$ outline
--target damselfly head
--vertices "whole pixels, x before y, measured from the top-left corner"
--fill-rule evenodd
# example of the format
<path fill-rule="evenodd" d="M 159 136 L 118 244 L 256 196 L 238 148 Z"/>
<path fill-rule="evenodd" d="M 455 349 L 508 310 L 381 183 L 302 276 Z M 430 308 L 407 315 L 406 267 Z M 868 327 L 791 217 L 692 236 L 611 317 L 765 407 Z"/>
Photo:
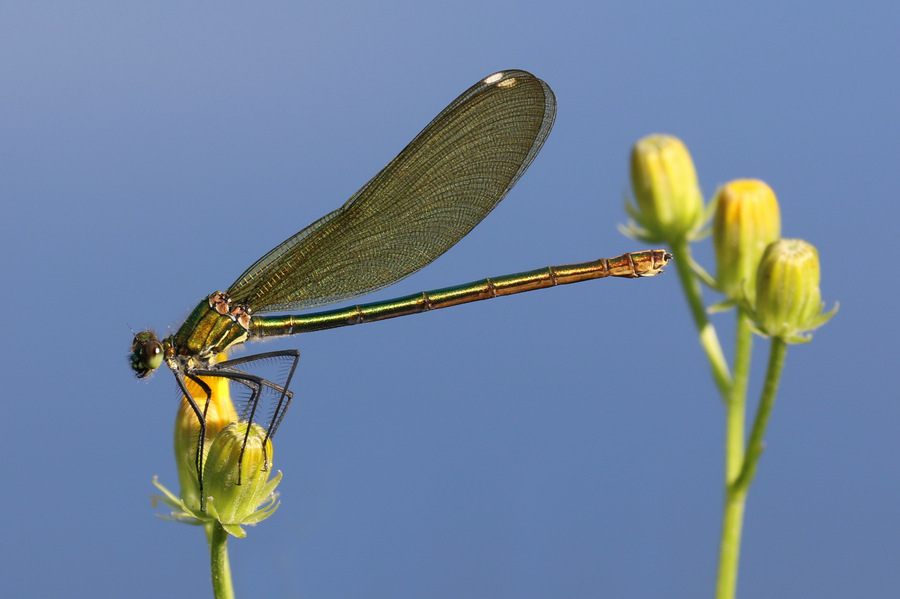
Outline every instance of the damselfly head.
<path fill-rule="evenodd" d="M 138 378 L 143 378 L 160 366 L 164 358 L 164 349 L 162 344 L 153 332 L 149 331 L 144 331 L 134 335 L 131 357 L 131 366 Z"/>

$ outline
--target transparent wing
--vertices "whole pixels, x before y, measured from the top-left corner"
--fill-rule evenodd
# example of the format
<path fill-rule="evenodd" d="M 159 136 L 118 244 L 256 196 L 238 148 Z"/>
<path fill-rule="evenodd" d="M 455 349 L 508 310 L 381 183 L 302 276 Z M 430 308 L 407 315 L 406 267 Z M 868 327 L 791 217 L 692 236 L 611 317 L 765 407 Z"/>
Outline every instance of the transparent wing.
<path fill-rule="evenodd" d="M 234 302 L 249 305 L 255 313 L 277 312 L 310 308 L 362 295 L 392 284 L 427 265 L 463 238 L 495 207 L 519 179 L 539 151 L 551 129 L 557 111 L 554 95 L 545 83 L 525 71 L 512 70 L 496 73 L 474 85 L 443 110 L 403 151 L 341 207 L 286 240 L 247 269 L 227 291 Z"/>

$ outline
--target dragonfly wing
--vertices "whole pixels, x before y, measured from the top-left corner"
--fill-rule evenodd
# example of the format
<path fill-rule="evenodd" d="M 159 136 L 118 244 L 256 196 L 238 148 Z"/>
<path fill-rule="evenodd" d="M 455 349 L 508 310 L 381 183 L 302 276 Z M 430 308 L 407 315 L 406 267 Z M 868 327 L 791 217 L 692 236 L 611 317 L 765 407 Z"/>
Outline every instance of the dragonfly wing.
<path fill-rule="evenodd" d="M 546 84 L 527 72 L 514 70 L 494 74 L 471 87 L 440 113 L 404 150 L 341 207 L 286 240 L 247 269 L 227 291 L 234 302 L 249 305 L 256 314 L 310 308 L 362 295 L 389 285 L 426 266 L 465 236 L 494 208 L 519 179 L 539 151 L 551 129 L 556 113 L 555 96 Z"/>

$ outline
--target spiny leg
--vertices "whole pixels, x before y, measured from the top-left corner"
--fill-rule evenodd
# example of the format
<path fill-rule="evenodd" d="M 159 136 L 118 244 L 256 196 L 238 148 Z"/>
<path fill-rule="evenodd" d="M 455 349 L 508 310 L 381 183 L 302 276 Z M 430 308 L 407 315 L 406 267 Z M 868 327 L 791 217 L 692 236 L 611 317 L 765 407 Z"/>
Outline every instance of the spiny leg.
<path fill-rule="evenodd" d="M 291 381 L 299 362 L 300 354 L 299 350 L 294 349 L 269 352 L 236 358 L 218 363 L 211 367 L 215 370 L 229 369 L 236 366 L 262 360 L 283 357 L 292 358 L 291 365 L 284 383 L 283 387 L 264 379 L 260 379 L 260 383 L 281 393 L 275 407 L 269 425 L 266 429 L 266 436 L 263 442 L 264 451 L 269 438 L 273 437 L 280 425 L 292 401 L 293 394 L 289 389 Z M 235 373 L 244 371 L 235 369 Z"/>
<path fill-rule="evenodd" d="M 216 368 L 207 370 L 201 369 L 195 369 L 191 371 L 193 375 L 212 377 L 220 377 L 243 385 L 249 389 L 251 393 L 250 397 L 247 401 L 250 410 L 246 417 L 247 427 L 239 456 L 239 463 L 238 476 L 236 484 L 240 485 L 242 481 L 242 472 L 243 458 L 256 410 L 264 387 L 268 387 L 280 392 L 284 391 L 282 387 L 259 376 L 232 368 Z M 267 458 L 264 445 L 264 464 L 267 464 Z M 216 365 L 220 366 L 225 362 Z"/>
<path fill-rule="evenodd" d="M 205 382 L 189 373 L 183 376 L 180 372 L 175 372 L 176 381 L 183 395 L 188 402 L 194 413 L 198 421 L 199 427 L 199 431 L 195 461 L 198 483 L 198 489 L 200 501 L 200 510 L 205 511 L 205 504 L 203 490 L 203 481 L 202 477 L 203 463 L 203 451 L 207 425 L 207 412 L 211 402 L 212 390 Z M 206 397 L 203 410 L 201 411 L 196 401 L 184 382 L 184 376 L 186 376 L 199 387 L 205 393 Z"/>

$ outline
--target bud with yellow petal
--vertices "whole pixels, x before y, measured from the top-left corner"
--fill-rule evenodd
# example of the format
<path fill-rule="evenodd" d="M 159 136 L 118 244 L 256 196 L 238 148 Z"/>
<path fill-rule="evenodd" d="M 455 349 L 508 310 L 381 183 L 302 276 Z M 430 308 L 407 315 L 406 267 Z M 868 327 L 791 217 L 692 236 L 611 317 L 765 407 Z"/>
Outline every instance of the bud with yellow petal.
<path fill-rule="evenodd" d="M 624 229 L 625 233 L 648 242 L 692 240 L 697 237 L 705 219 L 702 195 L 692 159 L 685 145 L 677 137 L 658 134 L 645 137 L 636 143 L 631 153 L 631 177 L 633 194 L 637 205 L 626 204 L 627 210 L 636 223 Z"/>
<path fill-rule="evenodd" d="M 838 308 L 824 314 L 819 286 L 820 278 L 819 258 L 816 248 L 803 240 L 793 239 L 782 239 L 768 245 L 760 262 L 756 282 L 756 296 L 755 319 L 757 327 L 763 334 L 793 343 L 806 342 L 810 339 L 806 333 L 826 323 Z"/>
<path fill-rule="evenodd" d="M 274 490 L 282 478 L 280 473 L 270 480 L 273 446 L 264 428 L 254 423 L 249 428 L 246 421 L 230 424 L 217 435 L 211 447 L 203 471 L 204 492 L 207 497 L 206 507 L 209 515 L 219 521 L 226 531 L 235 536 L 245 537 L 241 525 L 254 524 L 268 517 L 278 506 Z"/>
<path fill-rule="evenodd" d="M 752 305 L 754 299 L 757 269 L 765 248 L 780 237 L 781 227 L 780 211 L 775 194 L 767 184 L 758 180 L 746 179 L 729 182 L 718 190 L 714 199 L 715 213 L 713 223 L 713 238 L 717 261 L 717 288 L 731 300 L 748 299 Z"/>
<path fill-rule="evenodd" d="M 197 445 L 199 438 L 200 424 L 196 414 L 187 400 L 182 398 L 176 417 L 174 436 L 174 445 L 177 468 L 181 490 L 181 497 L 187 506 L 196 509 L 200 508 L 197 462 Z M 228 379 L 221 377 L 199 377 L 211 390 L 210 405 L 205 409 L 206 391 L 190 379 L 185 379 L 186 386 L 198 403 L 198 407 L 202 410 L 206 409 L 206 427 L 203 451 L 204 459 L 216 435 L 229 424 L 237 421 L 238 417 L 230 397 Z M 216 361 L 225 360 L 225 355 L 221 354 Z"/>
<path fill-rule="evenodd" d="M 200 425 L 196 415 L 186 399 L 182 399 L 176 418 L 174 440 L 176 462 L 181 490 L 181 498 L 190 506 L 196 508 L 200 507 L 197 462 L 197 447 Z M 227 392 L 227 380 L 220 377 L 207 377 L 206 381 L 213 390 L 212 399 L 206 413 L 206 428 L 203 451 L 204 460 L 214 438 L 224 427 L 238 419 Z M 189 389 L 196 392 L 193 397 L 203 397 L 196 386 L 189 385 Z M 202 411 L 204 403 L 200 401 L 199 406 Z"/>
<path fill-rule="evenodd" d="M 281 478 L 281 473 L 269 480 L 273 447 L 265 430 L 255 423 L 248 429 L 247 422 L 240 422 L 231 400 L 228 378 L 200 376 L 208 391 L 190 379 L 185 379 L 186 387 L 205 416 L 206 428 L 202 454 L 203 501 L 201 501 L 197 465 L 200 424 L 196 413 L 186 398 L 182 399 L 176 419 L 174 440 L 177 466 L 181 488 L 180 496 L 176 496 L 154 478 L 153 483 L 164 495 L 154 496 L 154 503 L 161 502 L 174 510 L 168 518 L 190 524 L 203 524 L 209 532 L 219 525 L 232 536 L 245 537 L 242 525 L 258 523 L 273 513 L 278 505 L 274 491 Z M 217 356 L 217 362 L 227 358 L 224 353 Z"/>

